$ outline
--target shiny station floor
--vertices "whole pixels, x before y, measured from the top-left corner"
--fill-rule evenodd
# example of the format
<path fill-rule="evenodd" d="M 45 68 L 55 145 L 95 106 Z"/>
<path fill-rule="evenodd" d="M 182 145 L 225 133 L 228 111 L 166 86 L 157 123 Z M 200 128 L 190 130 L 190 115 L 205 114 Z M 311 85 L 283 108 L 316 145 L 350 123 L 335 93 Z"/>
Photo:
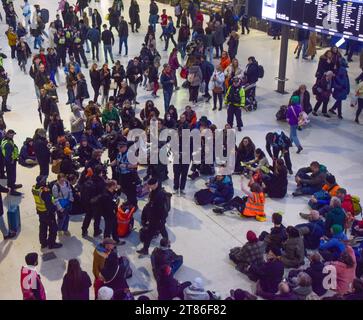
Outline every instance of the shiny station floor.
<path fill-rule="evenodd" d="M 294 179 L 290 176 L 289 195 L 284 199 L 279 201 L 268 199 L 266 204 L 267 222 L 263 223 L 243 219 L 234 214 L 216 216 L 209 207 L 198 207 L 193 203 L 193 193 L 204 186 L 204 180 L 200 179 L 187 184 L 187 195 L 181 198 L 174 196 L 172 200 L 172 209 L 169 215 L 167 226 L 173 249 L 179 254 L 184 254 L 184 264 L 175 277 L 181 281 L 191 280 L 198 276 L 203 278 L 207 289 L 219 291 L 224 298 L 232 288 L 241 288 L 252 291 L 255 285 L 235 269 L 228 257 L 229 248 L 245 244 L 247 230 L 254 230 L 258 235 L 261 231 L 271 229 L 271 214 L 276 211 L 284 212 L 284 225 L 292 225 L 303 222 L 297 213 L 307 210 L 307 198 L 292 199 L 291 193 L 294 188 Z M 299 156 L 292 149 L 292 159 L 294 171 L 314 160 L 322 161 L 335 176 L 340 185 L 346 187 L 350 193 L 363 196 L 362 149 L 363 127 L 353 123 L 354 111 L 346 100 L 343 106 L 344 121 L 335 118 L 328 119 L 321 117 L 311 119 L 311 125 L 299 134 L 304 150 Z M 237 135 L 238 142 L 245 136 L 250 136 L 258 147 L 264 148 L 264 138 L 267 131 L 274 130 L 288 130 L 287 125 L 276 121 L 274 116 L 280 105 L 285 104 L 290 96 L 275 93 L 278 68 L 280 42 L 274 40 L 263 33 L 254 30 L 247 36 L 241 36 L 238 54 L 239 61 L 244 65 L 248 57 L 252 55 L 265 67 L 265 77 L 258 84 L 258 111 L 243 114 L 244 125 L 243 132 Z M 38 221 L 31 192 L 31 188 L 38 173 L 38 168 L 28 169 L 18 166 L 18 182 L 24 185 L 22 198 L 4 197 L 5 206 L 14 203 L 20 202 L 22 228 L 18 237 L 14 241 L 0 242 L 0 299 L 21 299 L 21 293 L 19 284 L 20 268 L 24 261 L 25 254 L 34 251 L 41 253 L 38 238 Z M 25 75 L 20 71 L 16 61 L 7 58 L 4 65 L 11 79 L 11 93 L 8 100 L 13 112 L 6 113 L 5 119 L 8 126 L 17 132 L 15 140 L 19 148 L 25 139 L 32 136 L 36 128 L 40 127 L 33 82 L 29 75 Z M 62 239 L 63 248 L 55 251 L 57 258 L 47 262 L 40 262 L 39 268 L 49 299 L 61 299 L 60 289 L 67 262 L 70 258 L 79 258 L 83 269 L 92 275 L 92 266 L 94 243 L 81 238 L 81 229 L 82 217 L 73 217 L 70 225 L 71 237 Z M 127 245 L 118 248 L 119 254 L 128 255 L 135 275 L 128 281 L 132 290 L 147 289 L 154 289 L 150 296 L 157 297 L 156 286 L 151 270 L 149 258 L 139 259 L 135 251 L 139 246 L 138 233 L 139 225 L 137 221 L 136 230 L 127 239 Z M 292 54 L 297 42 L 290 41 L 287 68 L 287 89 L 290 93 L 303 83 L 312 88 L 317 61 L 296 60 Z M 129 58 L 116 56 L 124 64 L 139 52 L 147 27 L 149 1 L 139 0 L 142 25 L 139 33 L 129 33 Z M 205 115 L 220 127 L 224 126 L 226 119 L 226 110 L 213 112 L 211 104 L 201 102 L 196 109 L 198 117 Z M 58 92 L 60 99 L 59 107 L 66 127 L 69 128 L 70 108 L 65 105 L 66 97 L 64 75 L 61 71 L 61 82 Z M 188 93 L 184 88 L 174 94 L 172 101 L 181 112 L 188 103 Z M 6 27 L 3 21 L 0 25 L 0 46 L 5 54 L 10 55 L 10 51 L 4 34 Z M 53 20 L 56 13 L 57 1 L 36 0 L 38 4 L 49 9 Z M 354 88 L 354 78 L 360 72 L 356 56 L 350 65 L 349 74 Z M 104 18 L 111 1 L 103 0 L 98 4 L 92 3 L 92 7 L 98 7 Z M 139 93 L 140 109 L 144 101 L 151 98 L 150 93 L 140 89 Z M 158 49 L 162 56 L 162 63 L 167 62 L 168 53 L 163 51 L 163 43 L 158 40 Z M 240 178 L 234 176 L 235 194 L 240 195 Z M 163 97 L 154 100 L 158 109 L 163 110 Z M 129 0 L 125 0 L 125 15 L 128 20 Z M 158 4 L 160 9 L 166 7 L 169 14 L 173 14 L 173 8 Z M 19 0 L 14 2 L 20 18 Z M 158 244 L 154 240 L 150 251 Z M 136 220 L 140 219 L 140 213 L 136 213 Z M 146 201 L 140 201 L 141 208 Z M 31 5 L 35 4 L 35 0 L 30 0 Z M 89 71 L 83 70 L 87 77 Z M 170 188 L 171 180 L 166 185 Z"/>

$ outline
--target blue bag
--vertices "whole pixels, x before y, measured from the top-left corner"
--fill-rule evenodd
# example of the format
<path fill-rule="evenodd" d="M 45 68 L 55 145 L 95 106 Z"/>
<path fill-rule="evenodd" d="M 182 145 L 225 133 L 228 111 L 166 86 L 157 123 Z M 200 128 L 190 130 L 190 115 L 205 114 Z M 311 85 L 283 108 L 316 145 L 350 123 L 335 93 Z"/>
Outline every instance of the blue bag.
<path fill-rule="evenodd" d="M 19 231 L 21 225 L 20 218 L 20 209 L 18 205 L 12 205 L 14 206 L 10 206 L 7 213 L 9 229 L 10 231 L 17 232 Z"/>

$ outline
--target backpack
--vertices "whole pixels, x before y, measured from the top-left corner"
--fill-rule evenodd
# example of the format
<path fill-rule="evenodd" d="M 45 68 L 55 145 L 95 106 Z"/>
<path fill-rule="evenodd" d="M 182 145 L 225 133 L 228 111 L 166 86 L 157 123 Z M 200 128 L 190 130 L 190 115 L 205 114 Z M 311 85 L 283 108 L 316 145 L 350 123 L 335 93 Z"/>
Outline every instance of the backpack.
<path fill-rule="evenodd" d="M 263 78 L 264 76 L 264 69 L 262 65 L 258 65 L 258 78 Z"/>
<path fill-rule="evenodd" d="M 166 202 L 165 200 L 164 203 L 164 208 L 166 216 L 167 218 L 167 215 L 171 209 L 171 202 L 172 194 L 168 192 L 165 191 L 165 189 L 163 189 L 163 193 L 165 197 Z"/>
<path fill-rule="evenodd" d="M 41 13 L 40 11 L 41 18 L 44 24 L 47 24 L 49 21 L 49 10 L 47 9 L 41 9 Z"/>
<path fill-rule="evenodd" d="M 279 121 L 285 121 L 286 119 L 287 110 L 287 106 L 286 105 L 282 105 L 279 110 L 276 114 L 276 119 Z"/>
<path fill-rule="evenodd" d="M 81 198 L 81 202 L 84 203 L 90 203 L 91 201 L 96 195 L 95 185 L 92 179 L 90 178 L 88 178 L 83 184 L 80 189 Z"/>
<path fill-rule="evenodd" d="M 353 211 L 354 216 L 356 216 L 362 213 L 362 208 L 360 202 L 360 198 L 357 196 L 351 196 L 353 207 L 354 213 Z"/>

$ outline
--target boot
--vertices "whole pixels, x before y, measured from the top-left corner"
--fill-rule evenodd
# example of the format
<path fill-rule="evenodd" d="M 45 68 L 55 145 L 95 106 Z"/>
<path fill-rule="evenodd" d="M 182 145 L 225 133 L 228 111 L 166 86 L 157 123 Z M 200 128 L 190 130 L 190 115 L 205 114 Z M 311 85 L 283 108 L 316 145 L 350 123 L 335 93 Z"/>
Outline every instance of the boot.
<path fill-rule="evenodd" d="M 301 218 L 306 219 L 304 220 L 309 220 L 310 214 L 300 212 L 299 214 Z"/>

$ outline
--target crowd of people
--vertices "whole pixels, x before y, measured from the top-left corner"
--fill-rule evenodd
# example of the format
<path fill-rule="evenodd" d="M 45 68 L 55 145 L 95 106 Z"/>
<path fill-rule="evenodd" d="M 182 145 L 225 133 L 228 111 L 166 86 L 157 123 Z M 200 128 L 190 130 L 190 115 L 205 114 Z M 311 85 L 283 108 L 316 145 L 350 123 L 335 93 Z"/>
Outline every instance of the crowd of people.
<path fill-rule="evenodd" d="M 312 92 L 317 101 L 313 109 L 309 91 L 303 83 L 292 95 L 279 120 L 287 120 L 290 130 L 289 134 L 279 130 L 266 133 L 264 150 L 256 146 L 251 137 L 245 136 L 235 147 L 235 166 L 233 174 L 241 176 L 241 192 L 236 196 L 232 176 L 214 156 L 212 164 L 206 161 L 208 150 L 207 138 L 203 138 L 200 146 L 190 152 L 189 162 L 182 161 L 183 150 L 173 157 L 173 189 L 171 194 L 162 187 L 170 176 L 168 164 L 146 164 L 146 175 L 140 177 L 139 165 L 131 162 L 128 156 L 134 145 L 127 137 L 132 129 L 144 130 L 150 143 L 151 138 L 150 127 L 155 122 L 159 132 L 175 128 L 181 142 L 183 130 L 215 131 L 222 128 L 225 135 L 233 128 L 243 131 L 242 112 L 249 112 L 257 107 L 255 96 L 258 80 L 264 76 L 264 70 L 255 57 L 249 57 L 246 66 L 238 58 L 239 28 L 250 33 L 247 16 L 243 11 L 236 17 L 229 6 L 223 14 L 216 13 L 206 22 L 197 0 L 188 2 L 186 7 L 178 0 L 175 6 L 175 17 L 169 16 L 154 0 L 150 1 L 148 27 L 139 55 L 130 58 L 126 65 L 115 59 L 114 46 L 119 38 L 118 54 L 128 56 L 128 32 L 139 32 L 141 25 L 137 0 L 131 0 L 128 23 L 123 13 L 124 7 L 122 0 L 115 0 L 106 17 L 102 17 L 89 0 L 78 0 L 75 6 L 61 0 L 55 20 L 49 21 L 49 11 L 36 4 L 32 10 L 28 0 L 24 0 L 22 7 L 24 24 L 15 13 L 13 1 L 3 1 L 8 27 L 6 32 L 12 60 L 17 58 L 20 70 L 32 78 L 42 127 L 23 142 L 20 152 L 14 141 L 15 132 L 0 121 L 1 142 L 0 165 L 0 178 L 7 179 L 7 188 L 1 186 L 0 192 L 20 197 L 22 185 L 16 183 L 17 164 L 40 170 L 32 189 L 37 214 L 39 218 L 39 241 L 41 249 L 57 249 L 62 247 L 62 239 L 71 235 L 69 229 L 70 215 L 84 214 L 82 237 L 90 239 L 89 228 L 93 219 L 93 237 L 100 241 L 93 254 L 93 282 L 76 259 L 69 260 L 61 291 L 63 300 L 90 299 L 89 289 L 93 286 L 96 300 L 133 300 L 138 294 L 140 300 L 150 299 L 143 293 L 132 293 L 126 280 L 133 276 L 127 256 L 118 256 L 117 247 L 126 243 L 121 239 L 133 231 L 133 215 L 139 208 L 139 200 L 147 196 L 147 203 L 142 210 L 139 233 L 142 246 L 137 252 L 140 257 L 149 255 L 151 241 L 161 233 L 160 245 L 151 252 L 151 264 L 157 287 L 158 299 L 213 300 L 222 298 L 217 291 L 206 290 L 201 277 L 181 284 L 174 276 L 183 263 L 183 257 L 173 252 L 165 225 L 175 196 L 186 197 L 185 189 L 188 182 L 203 176 L 209 178 L 205 188 L 195 193 L 194 202 L 201 206 L 211 204 L 216 215 L 238 212 L 241 217 L 254 218 L 260 222 L 266 221 L 265 207 L 266 197 L 280 199 L 287 195 L 288 175 L 294 175 L 289 149 L 295 144 L 298 154 L 304 151 L 297 134 L 308 122 L 309 113 L 317 116 L 321 104 L 324 117 L 337 113 L 342 120 L 342 102 L 347 99 L 350 92 L 347 63 L 337 47 L 331 47 L 320 59 Z M 310 195 L 311 212 L 299 214 L 307 223 L 285 227 L 280 213 L 273 213 L 274 228 L 257 236 L 252 230 L 246 234 L 247 243 L 231 250 L 230 257 L 237 269 L 257 283 L 254 295 L 242 289 L 232 290 L 229 300 L 253 300 L 259 297 L 274 300 L 302 300 L 321 299 L 330 288 L 335 294 L 334 299 L 363 300 L 363 265 L 362 246 L 363 224 L 358 218 L 362 211 L 357 197 L 338 184 L 326 166 L 314 160 L 308 167 L 299 169 L 295 174 L 296 188 L 293 197 Z M 38 285 L 34 288 L 22 281 L 23 298 L 27 300 L 46 300 L 46 293 L 37 269 L 38 254 L 33 252 L 26 255 L 21 274 L 22 280 L 35 277 Z M 61 71 L 65 74 L 68 101 L 72 114 L 66 125 L 61 117 L 57 90 Z M 195 111 L 202 100 L 207 104 L 213 97 L 212 110 L 226 115 L 226 126 L 220 128 L 204 115 Z M 7 112 L 7 99 L 10 89 L 10 80 L 4 68 L 0 65 L 0 94 L 3 98 L 2 111 Z M 189 103 L 182 112 L 171 103 L 175 91 L 188 89 Z M 335 267 L 337 287 L 324 288 L 325 267 Z M 13 226 L 5 227 L 1 205 L 0 226 L 5 240 L 17 237 L 17 231 Z M 358 77 L 356 123 L 363 106 L 363 77 Z M 173 46 L 168 59 L 163 65 L 157 47 L 157 37 L 165 43 L 164 51 Z M 150 97 L 136 114 L 141 90 Z M 299 40 L 298 55 L 306 56 L 304 39 Z M 165 106 L 162 110 L 158 94 L 161 84 Z M 166 152 L 167 141 L 156 146 L 160 151 Z M 103 65 L 99 53 L 101 43 L 104 53 Z M 336 101 L 328 111 L 331 95 Z M 200 163 L 193 158 L 196 153 L 202 156 Z M 50 168 L 57 180 L 50 181 Z M 156 27 L 159 22 L 161 27 L 160 36 Z M 90 83 L 85 79 L 88 72 Z"/>

